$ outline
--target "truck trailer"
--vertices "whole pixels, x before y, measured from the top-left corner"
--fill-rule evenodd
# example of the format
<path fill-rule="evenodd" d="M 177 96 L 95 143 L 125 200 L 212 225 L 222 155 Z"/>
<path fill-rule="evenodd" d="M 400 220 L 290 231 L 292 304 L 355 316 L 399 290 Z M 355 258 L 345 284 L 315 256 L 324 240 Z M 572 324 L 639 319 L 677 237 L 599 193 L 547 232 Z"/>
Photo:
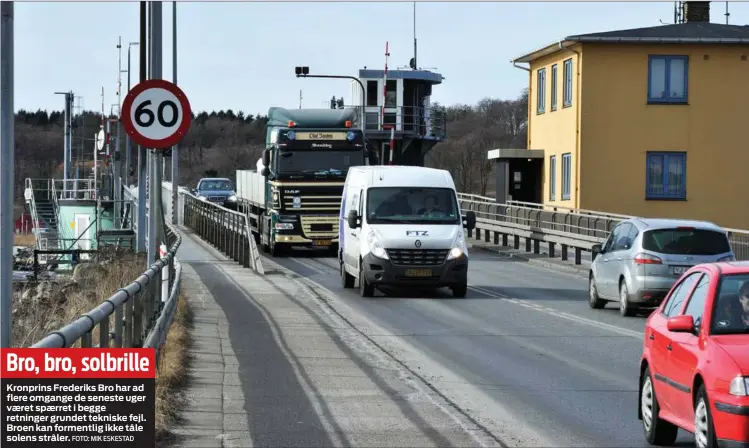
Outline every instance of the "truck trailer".
<path fill-rule="evenodd" d="M 266 147 L 254 170 L 237 170 L 238 210 L 247 214 L 253 234 L 265 252 L 279 257 L 293 247 L 325 248 L 335 255 L 338 251 L 339 216 L 344 182 L 350 167 L 365 165 L 366 144 L 362 130 L 353 128 L 357 111 L 350 109 L 288 109 L 273 107 L 269 109 L 266 137 Z"/>

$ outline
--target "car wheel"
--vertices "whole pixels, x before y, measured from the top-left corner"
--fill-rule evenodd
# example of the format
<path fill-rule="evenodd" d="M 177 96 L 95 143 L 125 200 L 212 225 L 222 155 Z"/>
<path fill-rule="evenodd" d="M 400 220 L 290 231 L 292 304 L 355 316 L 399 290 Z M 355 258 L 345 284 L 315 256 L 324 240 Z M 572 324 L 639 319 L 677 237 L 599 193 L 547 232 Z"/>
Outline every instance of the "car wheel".
<path fill-rule="evenodd" d="M 363 297 L 374 297 L 374 286 L 370 285 L 366 280 L 363 270 L 360 265 L 359 276 L 359 285 L 360 295 Z"/>
<path fill-rule="evenodd" d="M 456 284 L 451 287 L 453 295 L 453 297 L 458 298 L 462 298 L 466 297 L 467 293 L 467 287 L 468 289 L 467 281 L 464 281 L 464 282 Z"/>
<path fill-rule="evenodd" d="M 701 386 L 697 394 L 697 399 L 695 405 L 695 444 L 697 448 L 715 448 L 718 446 L 710 409 L 710 406 L 704 386 Z"/>
<path fill-rule="evenodd" d="M 626 282 L 622 280 L 619 287 L 620 293 L 620 313 L 622 316 L 629 317 L 634 316 L 636 312 L 636 307 L 633 306 L 629 300 L 629 294 Z"/>
<path fill-rule="evenodd" d="M 596 284 L 593 273 L 591 271 L 589 279 L 589 306 L 594 309 L 601 309 L 605 307 L 606 301 L 600 298 L 598 294 Z"/>
<path fill-rule="evenodd" d="M 355 278 L 351 275 L 346 272 L 345 267 L 341 261 L 340 265 L 342 285 L 342 287 L 346 289 L 350 289 L 354 287 L 355 282 Z"/>
<path fill-rule="evenodd" d="M 678 427 L 669 422 L 664 420 L 659 417 L 659 404 L 655 392 L 649 368 L 646 368 L 641 380 L 642 381 L 641 392 L 641 410 L 644 433 L 646 439 L 649 444 L 659 446 L 667 446 L 671 445 L 676 441 L 678 434 Z"/>

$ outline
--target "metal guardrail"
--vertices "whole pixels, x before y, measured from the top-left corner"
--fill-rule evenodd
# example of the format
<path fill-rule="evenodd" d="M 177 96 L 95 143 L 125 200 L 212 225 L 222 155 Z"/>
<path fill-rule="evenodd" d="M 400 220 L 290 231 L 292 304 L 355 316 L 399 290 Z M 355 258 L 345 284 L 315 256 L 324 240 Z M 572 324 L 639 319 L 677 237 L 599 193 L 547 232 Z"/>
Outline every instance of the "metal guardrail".
<path fill-rule="evenodd" d="M 580 240 L 581 250 L 590 250 L 587 243 L 591 237 L 601 242 L 605 240 L 616 225 L 623 220 L 636 218 L 636 216 L 599 212 L 590 210 L 575 209 L 514 201 L 509 201 L 505 204 L 498 203 L 492 198 L 469 194 L 458 193 L 461 208 L 465 210 L 473 210 L 477 215 L 477 228 L 480 228 L 480 223 L 510 223 L 519 224 L 534 228 L 543 233 L 555 234 L 560 232 L 568 238 Z M 724 228 L 728 235 L 731 246 L 738 260 L 749 260 L 749 231 L 729 228 Z M 505 237 L 502 242 L 507 242 Z"/>
<path fill-rule="evenodd" d="M 264 275 L 264 270 L 255 239 L 251 231 L 247 215 L 201 199 L 183 190 L 178 193 L 184 197 L 184 209 L 183 213 L 185 225 L 195 231 L 202 239 L 247 268 L 251 268 L 260 275 Z"/>
<path fill-rule="evenodd" d="M 177 251 L 181 243 L 181 235 L 168 224 L 167 239 L 171 245 L 164 258 L 158 260 L 130 284 L 119 290 L 99 305 L 75 321 L 52 333 L 33 345 L 32 348 L 72 348 L 78 341 L 81 348 L 93 347 L 93 334 L 98 329 L 98 347 L 149 347 L 156 348 L 158 354 L 174 315 L 179 297 L 179 289 L 182 269 L 175 257 Z M 168 269 L 170 287 L 169 297 L 166 301 L 161 300 L 161 274 L 164 269 Z"/>

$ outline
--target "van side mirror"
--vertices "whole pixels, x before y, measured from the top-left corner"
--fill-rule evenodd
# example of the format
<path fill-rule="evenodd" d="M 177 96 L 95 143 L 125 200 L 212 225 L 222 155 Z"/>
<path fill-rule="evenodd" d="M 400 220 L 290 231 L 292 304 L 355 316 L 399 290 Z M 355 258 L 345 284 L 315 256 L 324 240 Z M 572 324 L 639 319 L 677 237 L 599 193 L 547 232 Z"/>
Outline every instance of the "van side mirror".
<path fill-rule="evenodd" d="M 602 245 L 603 244 L 594 244 L 591 248 L 592 258 L 594 261 L 597 256 L 601 254 L 603 250 Z"/>
<path fill-rule="evenodd" d="M 361 226 L 361 223 L 359 221 L 359 216 L 357 210 L 350 210 L 348 214 L 347 219 L 349 227 L 353 229 Z"/>
<path fill-rule="evenodd" d="M 463 220 L 463 226 L 468 230 L 473 230 L 476 226 L 476 217 L 475 212 L 471 211 L 467 211 L 465 216 Z"/>

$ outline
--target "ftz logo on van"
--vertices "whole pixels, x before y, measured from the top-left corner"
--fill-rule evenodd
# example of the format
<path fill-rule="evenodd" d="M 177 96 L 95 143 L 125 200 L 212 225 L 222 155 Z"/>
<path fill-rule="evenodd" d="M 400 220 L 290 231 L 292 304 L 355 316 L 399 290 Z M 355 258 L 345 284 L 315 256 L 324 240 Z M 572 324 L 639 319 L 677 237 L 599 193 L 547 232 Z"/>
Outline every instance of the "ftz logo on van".
<path fill-rule="evenodd" d="M 428 231 L 422 230 L 407 230 L 406 232 L 406 236 L 428 236 Z"/>

